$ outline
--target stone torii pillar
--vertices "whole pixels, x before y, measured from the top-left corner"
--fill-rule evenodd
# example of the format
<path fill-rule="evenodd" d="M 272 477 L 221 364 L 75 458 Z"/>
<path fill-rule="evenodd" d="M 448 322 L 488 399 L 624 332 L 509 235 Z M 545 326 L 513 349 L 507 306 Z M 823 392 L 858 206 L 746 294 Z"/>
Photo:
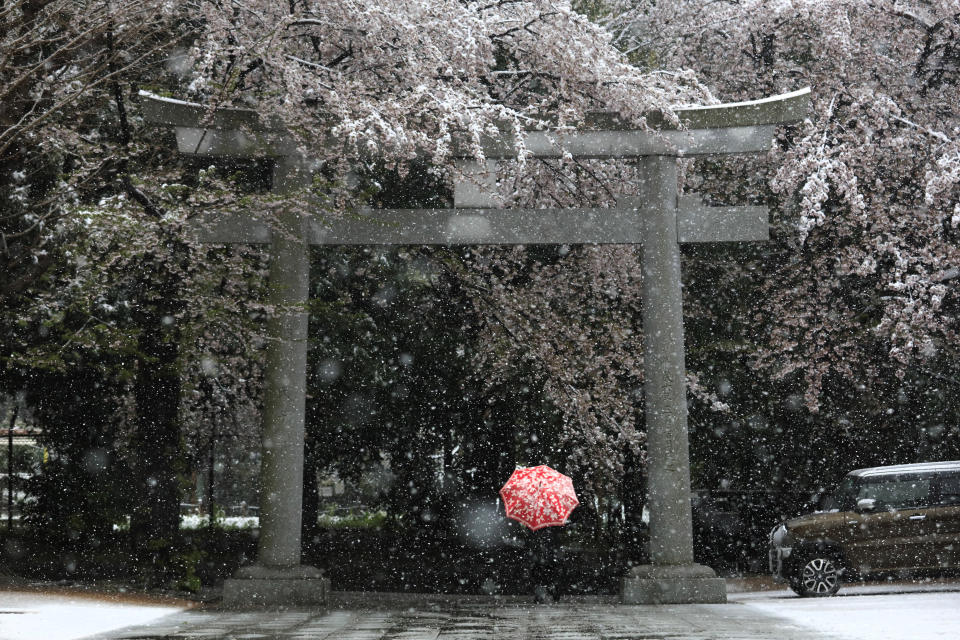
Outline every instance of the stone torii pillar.
<path fill-rule="evenodd" d="M 268 278 L 268 303 L 277 310 L 267 320 L 267 333 L 271 337 L 266 352 L 262 439 L 260 502 L 260 530 L 257 564 L 240 568 L 224 585 L 224 603 L 228 605 L 306 605 L 325 602 L 330 583 L 319 569 L 301 564 L 301 533 L 307 366 L 309 271 L 309 249 L 304 232 L 303 218 L 294 211 L 283 208 L 275 218 L 274 232 L 270 234 L 270 256 Z M 283 194 L 297 191 L 311 175 L 295 157 L 285 156 L 275 162 L 272 192 Z"/>
<path fill-rule="evenodd" d="M 644 238 L 641 263 L 644 341 L 645 411 L 648 456 L 647 503 L 650 515 L 649 532 L 649 557 L 652 564 L 633 567 L 620 586 L 624 603 L 650 604 L 665 603 L 717 603 L 726 601 L 725 582 L 708 567 L 694 563 L 693 547 L 685 366 L 678 219 L 677 170 L 675 157 L 650 156 L 642 159 L 644 180 L 642 197 L 624 200 L 641 213 Z"/>
<path fill-rule="evenodd" d="M 234 216 L 205 221 L 196 228 L 201 240 L 211 243 L 271 243 L 270 300 L 286 310 L 271 321 L 264 411 L 261 526 L 257 564 L 242 569 L 224 587 L 226 605 L 280 605 L 324 603 L 329 585 L 319 570 L 300 565 L 300 541 L 306 346 L 307 244 L 642 244 L 646 419 L 649 467 L 650 565 L 634 568 L 621 584 L 624 603 L 725 602 L 725 583 L 708 568 L 694 564 L 693 558 L 679 242 L 765 241 L 768 237 L 767 209 L 760 207 L 706 207 L 694 198 L 678 198 L 676 159 L 681 157 L 769 151 L 777 126 L 802 119 L 808 111 L 809 89 L 756 101 L 677 110 L 684 130 L 636 131 L 603 114 L 587 124 L 588 130 L 559 134 L 525 131 L 523 143 L 532 156 L 548 158 L 639 158 L 643 167 L 640 197 L 624 198 L 611 209 L 496 209 L 488 180 L 498 160 L 516 156 L 510 136 L 485 142 L 486 168 L 466 157 L 461 161 L 465 172 L 478 178 L 455 185 L 453 210 L 366 210 L 367 220 L 337 220 L 326 224 L 287 212 L 280 215 L 274 231 L 261 221 Z M 212 157 L 275 158 L 274 188 L 282 192 L 311 177 L 305 162 L 279 124 L 262 121 L 254 111 L 221 109 L 209 115 L 203 106 L 141 93 L 146 122 L 174 128 L 180 153 Z"/>

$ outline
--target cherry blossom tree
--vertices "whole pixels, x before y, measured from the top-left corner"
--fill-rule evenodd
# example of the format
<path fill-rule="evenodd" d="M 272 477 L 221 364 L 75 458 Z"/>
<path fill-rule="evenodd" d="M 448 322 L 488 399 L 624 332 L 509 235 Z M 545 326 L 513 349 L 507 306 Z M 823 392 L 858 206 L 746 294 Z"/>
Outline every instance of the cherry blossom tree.
<path fill-rule="evenodd" d="M 349 2 L 205 3 L 205 34 L 192 51 L 199 68 L 189 96 L 209 104 L 254 107 L 265 120 L 278 119 L 341 190 L 349 186 L 348 171 L 376 159 L 402 171 L 410 159 L 428 157 L 439 176 L 452 174 L 451 152 L 465 149 L 482 161 L 481 137 L 529 128 L 560 129 L 577 126 L 591 110 L 607 110 L 644 127 L 646 115 L 655 110 L 671 117 L 671 105 L 713 100 L 691 72 L 665 73 L 640 69 L 611 44 L 610 34 L 564 2 L 421 1 L 388 4 L 357 0 Z M 529 260 L 525 251 L 477 250 L 461 272 L 477 292 L 479 309 L 490 316 L 489 353 L 477 359 L 478 374 L 495 386 L 499 377 L 521 361 L 542 372 L 545 395 L 565 414 L 567 439 L 577 452 L 569 462 L 588 476 L 596 488 L 613 481 L 622 470 L 624 453 L 642 443 L 636 427 L 641 352 L 637 318 L 635 251 L 627 250 L 584 252 L 579 276 Z M 582 203 L 585 198 L 610 204 L 618 191 L 604 183 L 619 174 L 619 191 L 631 194 L 630 169 L 598 164 L 528 162 L 521 145 L 519 162 L 505 164 L 501 199 L 535 205 Z M 571 313 L 589 324 L 571 327 Z M 585 174 L 583 193 L 572 178 Z M 516 275 L 541 270 L 530 281 Z M 324 215 L 338 215 L 339 206 Z M 564 295 L 570 304 L 557 304 Z"/>
<path fill-rule="evenodd" d="M 956 343 L 957 185 L 957 13 L 955 3 L 943 2 L 711 2 L 581 3 L 633 62 L 653 73 L 675 76 L 677 69 L 692 68 L 717 96 L 728 102 L 789 91 L 808 84 L 814 88 L 814 111 L 802 128 L 787 131 L 769 157 L 719 162 L 710 159 L 683 163 L 684 189 L 701 192 L 716 204 L 768 204 L 773 210 L 773 240 L 768 246 L 721 250 L 737 259 L 717 261 L 717 249 L 684 249 L 691 396 L 708 414 L 696 409 L 696 423 L 741 423 L 755 410 L 771 417 L 746 420 L 772 430 L 776 421 L 815 431 L 817 442 L 857 441 L 856 433 L 916 432 L 892 414 L 942 404 L 940 388 L 957 384 L 951 364 Z M 538 353 L 562 353 L 560 324 L 548 323 L 549 314 L 528 312 L 532 305 L 576 309 L 575 299 L 596 318 L 597 303 L 575 286 L 580 248 L 571 248 L 566 268 L 534 266 L 535 273 L 558 274 L 536 297 L 524 295 L 536 277 L 513 277 L 522 271 L 505 269 L 497 303 L 528 324 L 524 340 L 498 342 L 500 359 Z M 533 185 L 533 171 L 514 182 L 512 167 L 500 179 L 509 195 L 538 193 L 556 207 L 565 202 L 611 202 L 613 192 L 629 193 L 629 171 L 560 162 L 544 170 L 563 180 Z M 861 452 L 865 465 L 905 455 L 897 441 Z M 631 269 L 629 254 L 597 247 L 606 271 Z M 801 407 L 817 415 L 826 405 L 842 429 L 811 426 Z M 570 370 L 588 370 L 593 358 L 578 361 L 573 353 L 591 353 L 585 346 L 556 360 Z M 723 409 L 720 399 L 737 403 L 729 417 L 710 418 L 709 408 Z M 937 426 L 944 416 L 930 413 L 930 433 L 946 433 Z M 743 396 L 730 395 L 730 379 L 743 381 Z M 762 440 L 784 438 L 782 430 L 754 434 Z M 770 457 L 759 463 L 770 468 L 763 481 L 776 481 Z M 556 396 L 560 407 L 578 407 L 573 398 Z M 582 436 L 589 422 L 570 419 Z M 587 281 L 601 292 L 603 276 Z M 628 327 L 630 314 L 617 316 Z M 607 314 L 617 305 L 600 304 Z M 634 361 L 633 382 L 640 377 Z"/>
<path fill-rule="evenodd" d="M 715 203 L 767 203 L 774 208 L 774 243 L 738 254 L 740 264 L 710 267 L 711 251 L 686 250 L 688 328 L 696 353 L 688 360 L 693 401 L 710 410 L 725 408 L 713 391 L 707 351 L 748 361 L 775 386 L 795 382 L 808 409 L 818 411 L 829 388 L 859 384 L 877 387 L 952 353 L 956 328 L 955 270 L 960 154 L 956 101 L 958 17 L 953 2 L 680 1 L 667 3 L 432 0 L 402 2 L 221 0 L 195 3 L 86 3 L 77 20 L 57 21 L 67 4 L 13 3 L 1 15 L 19 28 L 2 37 L 20 66 L 4 78 L 9 96 L 27 85 L 14 81 L 28 68 L 45 102 L 16 101 L 24 107 L 0 137 L 5 154 L 40 135 L 51 158 L 75 158 L 43 191 L 20 168 L 20 155 L 2 165 L 6 198 L 26 204 L 5 238 L 32 238 L 19 255 L 26 274 L 51 238 L 59 216 L 98 209 L 157 221 L 163 232 L 140 233 L 134 251 L 152 255 L 186 291 L 209 291 L 209 281 L 182 266 L 184 256 L 207 263 L 202 250 L 182 235 L 181 222 L 197 213 L 298 206 L 311 215 L 340 216 L 364 202 L 370 184 L 355 185 L 353 170 L 406 170 L 412 160 L 427 158 L 436 177 L 448 180 L 457 171 L 451 156 L 464 148 L 482 160 L 481 136 L 527 128 L 560 129 L 578 126 L 590 110 L 608 110 L 641 127 L 647 114 L 680 105 L 749 99 L 812 85 L 816 110 L 801 128 L 787 131 L 767 159 L 684 163 L 685 189 L 703 191 Z M 445 263 L 472 293 L 483 324 L 475 374 L 494 388 L 517 370 L 538 372 L 544 397 L 562 414 L 574 464 L 598 491 L 613 486 L 642 442 L 642 349 L 637 251 L 628 247 L 474 248 Z M 138 122 L 125 111 L 138 85 L 216 106 L 250 107 L 291 133 L 320 170 L 309 197 L 234 196 L 210 173 L 201 189 L 135 143 Z M 498 177 L 500 200 L 525 206 L 607 206 L 636 191 L 637 175 L 630 164 L 527 159 L 521 146 L 517 162 L 502 163 Z M 235 316 L 210 336 L 184 321 L 183 354 L 201 355 L 185 374 L 187 418 L 219 404 L 202 384 L 211 371 L 228 372 L 242 407 L 256 402 L 256 389 L 241 389 L 240 345 L 258 330 L 239 319 L 252 310 L 238 303 Z M 26 34 L 48 29 L 66 44 L 83 34 L 101 34 L 82 50 L 103 53 L 100 75 L 66 64 L 49 79 L 26 65 L 32 55 Z M 93 97 L 117 124 L 107 146 L 101 129 L 77 127 L 68 108 Z M 162 50 L 168 74 L 136 77 L 120 72 Z M 157 318 L 185 319 L 204 305 L 187 296 Z M 224 275 L 221 302 L 253 287 Z M 174 38 L 156 39 L 165 25 L 173 25 Z M 733 325 L 740 334 L 728 336 L 716 328 Z M 237 259 L 238 273 L 249 273 L 249 264 Z"/>
<path fill-rule="evenodd" d="M 236 200 L 171 159 L 170 153 L 142 144 L 137 113 L 131 99 L 140 83 L 177 82 L 178 48 L 189 42 L 196 25 L 189 6 L 150 1 L 114 2 L 13 1 L 0 6 L 0 136 L 0 296 L 5 310 L 0 327 L 0 376 L 6 389 L 26 389 L 49 404 L 57 376 L 112 367 L 101 374 L 118 396 L 109 400 L 119 413 L 106 425 L 91 418 L 81 424 L 48 424 L 51 444 L 67 442 L 54 429 L 84 429 L 117 435 L 96 440 L 110 446 L 112 460 L 139 492 L 132 524 L 140 537 L 173 539 L 179 528 L 179 465 L 183 455 L 180 425 L 204 406 L 193 392 L 203 378 L 202 367 L 187 365 L 227 354 L 204 346 L 198 317 L 213 314 L 204 301 L 217 260 L 207 260 L 183 233 L 182 222 L 203 207 L 228 206 Z M 243 269 L 236 269 L 221 289 L 244 288 Z M 230 337 L 230 332 L 204 318 L 209 334 Z M 61 452 L 79 461 L 84 451 Z"/>
<path fill-rule="evenodd" d="M 0 220 L 0 297 L 7 302 L 40 277 L 53 261 L 52 249 L 59 237 L 58 222 L 78 204 L 116 183 L 132 197 L 143 199 L 128 176 L 129 156 L 124 150 L 132 141 L 131 118 L 123 101 L 123 89 L 147 68 L 158 64 L 185 29 L 179 27 L 181 17 L 174 4 L 136 0 L 124 3 L 107 1 L 77 3 L 63 0 L 16 0 L 0 4 L 0 200 L 3 204 Z"/>
<path fill-rule="evenodd" d="M 960 115 L 957 105 L 960 16 L 955 2 L 831 2 L 799 1 L 768 3 L 746 1 L 658 3 L 609 15 L 626 49 L 656 52 L 664 66 L 691 65 L 718 94 L 729 99 L 808 84 L 814 87 L 814 112 L 801 133 L 774 154 L 769 184 L 779 206 L 777 242 L 763 286 L 765 303 L 755 316 L 754 331 L 764 336 L 754 362 L 777 379 L 798 375 L 804 380 L 806 405 L 816 412 L 824 386 L 840 382 L 869 384 L 887 371 L 902 379 L 910 369 L 950 355 L 956 342 L 956 288 L 948 281 L 958 260 L 956 234 L 960 201 L 958 178 Z"/>
<path fill-rule="evenodd" d="M 371 155 L 396 163 L 424 154 L 440 165 L 448 161 L 453 144 L 465 144 L 480 157 L 479 139 L 485 133 L 497 135 L 501 127 L 563 126 L 580 121 L 587 110 L 603 108 L 637 120 L 652 109 L 666 109 L 675 102 L 701 96 L 701 89 L 694 81 L 683 83 L 657 73 L 645 73 L 629 63 L 609 42 L 609 35 L 566 3 L 537 0 L 488 2 L 448 0 L 383 3 L 361 0 L 342 2 L 214 2 L 202 4 L 206 29 L 193 51 L 199 74 L 191 88 L 210 105 L 254 106 L 264 117 L 277 117 L 320 160 L 332 163 L 334 159 L 355 162 Z"/>
<path fill-rule="evenodd" d="M 231 194 L 213 174 L 201 179 L 143 143 L 135 108 L 137 87 L 145 86 L 210 105 L 254 107 L 266 121 L 279 121 L 319 163 L 323 179 L 310 188 L 326 202 L 319 215 L 340 215 L 362 200 L 349 175 L 354 167 L 382 163 L 403 172 L 411 159 L 427 157 L 441 177 L 451 174 L 453 146 L 462 145 L 482 159 L 481 135 L 529 127 L 560 128 L 575 126 L 589 109 L 612 110 L 642 126 L 644 114 L 657 109 L 669 115 L 670 104 L 710 99 L 691 74 L 645 73 L 610 45 L 609 34 L 564 2 L 425 2 L 205 2 L 180 4 L 146 1 L 127 3 L 14 2 L 3 5 L 4 128 L 1 133 L 3 198 L 16 207 L 4 219 L 4 291 L 27 305 L 9 336 L 11 345 L 23 332 L 54 327 L 71 350 L 6 353 L 5 362 L 23 371 L 31 366 L 64 367 L 103 348 L 130 354 L 138 384 L 122 404 L 130 409 L 129 455 L 157 455 L 140 463 L 142 480 L 157 483 L 165 507 L 138 515 L 139 522 L 157 524 L 157 538 L 174 528 L 175 454 L 182 421 L 206 415 L 228 396 L 234 409 L 256 403 L 256 389 L 247 388 L 240 358 L 257 331 L 242 319 L 251 310 L 240 302 L 216 323 L 200 323 L 212 279 L 233 263 L 235 274 L 220 277 L 221 300 L 249 289 L 243 260 L 209 258 L 184 232 L 184 221 L 202 211 L 273 210 L 318 200 Z M 621 395 L 593 393 L 613 377 L 630 377 L 635 358 L 626 358 L 620 372 L 572 383 L 564 377 L 546 385 L 557 402 L 575 397 L 569 413 L 571 429 L 588 415 L 603 422 L 585 442 L 638 443 L 627 402 Z M 522 147 L 514 189 L 523 198 L 557 168 L 524 162 Z M 205 375 L 229 370 L 232 390 L 225 396 L 204 384 Z M 603 338 L 614 346 L 629 343 L 629 333 Z M 489 258 L 510 268 L 510 258 L 493 250 Z M 582 348 L 589 333 L 574 337 Z M 543 192 L 547 202 L 562 191 Z M 50 295 L 33 295 L 45 285 Z"/>

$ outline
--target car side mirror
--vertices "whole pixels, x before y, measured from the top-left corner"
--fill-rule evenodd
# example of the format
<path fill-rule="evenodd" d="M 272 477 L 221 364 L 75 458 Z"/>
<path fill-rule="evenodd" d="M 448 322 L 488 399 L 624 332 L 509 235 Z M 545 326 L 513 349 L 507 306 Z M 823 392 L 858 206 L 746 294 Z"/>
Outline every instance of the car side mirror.
<path fill-rule="evenodd" d="M 865 512 L 874 511 L 877 506 L 877 500 L 872 498 L 862 498 L 857 501 L 856 506 L 856 510 L 859 512 Z"/>
<path fill-rule="evenodd" d="M 809 501 L 809 505 L 811 506 L 813 511 L 821 511 L 825 510 L 824 505 L 827 499 L 828 495 L 822 492 L 819 492 L 812 495 Z"/>

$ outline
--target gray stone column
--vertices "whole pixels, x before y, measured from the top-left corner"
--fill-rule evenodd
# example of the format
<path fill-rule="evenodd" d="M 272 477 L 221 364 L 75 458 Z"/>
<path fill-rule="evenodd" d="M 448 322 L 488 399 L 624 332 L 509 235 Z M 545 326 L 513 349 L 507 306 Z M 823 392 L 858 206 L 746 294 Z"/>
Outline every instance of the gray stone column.
<path fill-rule="evenodd" d="M 287 208 L 278 213 L 272 233 L 267 302 L 275 309 L 267 324 L 268 339 L 265 374 L 260 491 L 260 533 L 256 565 L 241 568 L 233 578 L 225 582 L 223 603 L 227 606 L 290 606 L 324 604 L 330 584 L 318 569 L 300 564 L 306 384 L 306 363 L 308 334 L 309 250 L 305 233 L 305 220 L 295 209 Z M 309 172 L 293 159 L 279 161 L 274 176 L 274 193 L 292 193 L 310 179 Z"/>
<path fill-rule="evenodd" d="M 662 603 L 725 602 L 725 584 L 710 568 L 693 563 L 692 521 L 691 512 L 680 257 L 677 230 L 677 171 L 675 157 L 651 156 L 642 159 L 644 181 L 639 199 L 624 199 L 622 204 L 635 207 L 642 218 L 643 232 L 642 268 L 643 279 L 642 296 L 643 307 L 645 396 L 648 466 L 648 506 L 650 515 L 649 542 L 650 565 L 635 567 L 623 581 L 622 596 L 625 603 Z"/>

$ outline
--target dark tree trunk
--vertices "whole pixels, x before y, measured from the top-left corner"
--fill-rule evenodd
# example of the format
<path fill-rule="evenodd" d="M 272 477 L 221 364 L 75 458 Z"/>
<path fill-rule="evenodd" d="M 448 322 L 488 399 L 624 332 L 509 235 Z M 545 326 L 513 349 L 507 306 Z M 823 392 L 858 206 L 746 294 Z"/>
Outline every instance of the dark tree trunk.
<path fill-rule="evenodd" d="M 641 522 L 642 511 L 646 501 L 646 475 L 638 456 L 631 451 L 627 451 L 625 455 L 623 480 L 621 486 L 621 500 L 624 506 L 626 522 Z"/>
<path fill-rule="evenodd" d="M 625 469 L 620 491 L 620 496 L 624 509 L 624 520 L 621 532 L 622 540 L 632 557 L 639 561 L 647 561 L 648 557 L 646 534 L 646 526 L 642 521 L 642 514 L 646 501 L 646 475 L 641 460 L 632 451 L 628 451 L 625 456 Z"/>
<path fill-rule="evenodd" d="M 499 490 L 509 477 L 515 467 L 515 427 L 510 419 L 495 408 L 491 408 L 483 413 L 483 429 L 478 429 L 470 436 L 471 440 L 467 443 L 463 466 L 464 472 L 463 485 L 469 495 L 482 496 L 486 499 L 495 499 Z"/>
<path fill-rule="evenodd" d="M 171 315 L 158 312 L 144 317 L 140 339 L 135 395 L 137 410 L 136 431 L 133 439 L 138 495 L 131 518 L 131 532 L 134 542 L 142 548 L 144 544 L 173 541 L 179 535 L 179 472 L 182 465 L 181 436 L 178 421 L 180 378 L 177 362 L 179 348 Z"/>
<path fill-rule="evenodd" d="M 208 459 L 207 480 L 205 505 L 208 517 L 208 522 L 211 529 L 215 528 L 216 524 L 216 509 L 214 501 L 215 473 L 215 450 L 217 439 L 217 435 L 214 431 L 210 436 L 208 455 Z"/>
<path fill-rule="evenodd" d="M 319 493 L 317 481 L 318 464 L 317 447 L 317 439 L 312 429 L 307 429 L 305 433 L 302 507 L 303 513 L 301 525 L 301 538 L 303 546 L 307 549 L 312 550 L 319 535 L 318 519 L 319 513 Z"/>
<path fill-rule="evenodd" d="M 14 430 L 19 411 L 19 403 L 13 405 L 8 428 L 7 453 L 7 528 L 12 531 L 13 527 L 13 498 L 15 489 L 14 484 Z"/>

